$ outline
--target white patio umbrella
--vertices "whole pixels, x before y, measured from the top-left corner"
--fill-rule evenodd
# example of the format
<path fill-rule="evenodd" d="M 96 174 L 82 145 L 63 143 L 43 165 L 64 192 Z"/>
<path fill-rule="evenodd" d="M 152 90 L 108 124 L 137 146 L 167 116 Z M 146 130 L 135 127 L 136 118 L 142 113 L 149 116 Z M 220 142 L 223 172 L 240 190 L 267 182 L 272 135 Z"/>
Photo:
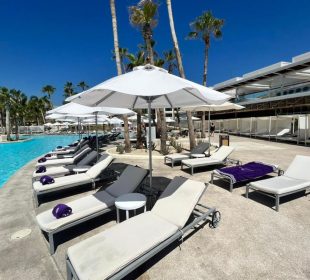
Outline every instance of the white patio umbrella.
<path fill-rule="evenodd" d="M 123 108 L 148 108 L 149 123 L 151 123 L 151 108 L 169 108 L 209 104 L 221 104 L 231 98 L 230 96 L 189 81 L 168 73 L 166 70 L 150 65 L 136 67 L 132 72 L 117 76 L 106 81 L 77 95 L 71 97 L 65 100 L 88 106 L 103 106 L 112 107 L 117 106 Z M 152 168 L 151 129 L 149 129 L 149 160 L 150 182 L 150 187 L 152 187 Z"/>
<path fill-rule="evenodd" d="M 112 117 L 114 118 L 109 119 L 109 123 L 113 125 L 120 125 L 124 123 L 122 120 L 116 117 Z"/>
<path fill-rule="evenodd" d="M 208 140 L 209 144 L 208 153 L 210 156 L 210 146 L 211 142 L 210 135 L 210 116 L 211 112 L 221 111 L 232 110 L 240 110 L 245 108 L 246 107 L 233 103 L 229 102 L 225 102 L 225 103 L 218 105 L 213 104 L 209 105 L 193 106 L 192 106 L 181 108 L 181 111 L 194 111 L 199 112 L 208 111 Z"/>

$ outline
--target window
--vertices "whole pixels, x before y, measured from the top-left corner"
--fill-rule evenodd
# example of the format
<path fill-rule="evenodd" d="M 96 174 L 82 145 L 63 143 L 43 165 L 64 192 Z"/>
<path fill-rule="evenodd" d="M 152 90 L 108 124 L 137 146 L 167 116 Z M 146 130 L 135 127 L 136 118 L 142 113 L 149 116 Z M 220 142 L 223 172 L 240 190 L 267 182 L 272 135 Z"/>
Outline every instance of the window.
<path fill-rule="evenodd" d="M 294 92 L 294 90 L 292 89 L 291 90 L 290 89 L 288 93 L 290 94 L 293 94 Z"/>
<path fill-rule="evenodd" d="M 303 92 L 309 91 L 310 89 L 310 87 L 308 86 L 307 86 L 303 88 Z"/>
<path fill-rule="evenodd" d="M 297 93 L 301 92 L 301 88 L 297 88 L 295 91 L 295 93 Z"/>

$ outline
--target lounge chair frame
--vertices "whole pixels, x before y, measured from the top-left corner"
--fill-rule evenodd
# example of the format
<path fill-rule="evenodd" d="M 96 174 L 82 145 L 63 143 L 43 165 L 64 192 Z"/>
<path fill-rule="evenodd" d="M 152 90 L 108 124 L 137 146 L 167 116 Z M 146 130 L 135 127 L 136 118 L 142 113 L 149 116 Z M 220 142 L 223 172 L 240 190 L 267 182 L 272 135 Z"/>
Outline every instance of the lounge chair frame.
<path fill-rule="evenodd" d="M 55 252 L 54 234 L 55 235 L 56 234 L 67 229 L 75 226 L 102 215 L 112 211 L 115 209 L 115 206 L 110 206 L 110 207 L 97 212 L 89 215 L 80 219 L 67 224 L 61 227 L 49 232 L 46 232 L 41 230 L 42 232 L 47 234 L 49 246 L 50 248 L 50 253 L 52 256 Z M 143 178 L 141 182 L 137 188 L 138 189 L 148 176 L 149 174 L 149 172 L 147 172 L 145 176 Z"/>
<path fill-rule="evenodd" d="M 230 158 L 226 158 L 224 161 L 220 161 L 215 163 L 212 163 L 208 164 L 204 163 L 197 165 L 194 166 L 190 164 L 185 164 L 182 160 L 181 165 L 181 170 L 184 170 L 183 166 L 189 167 L 191 175 L 195 174 L 194 173 L 194 168 L 201 167 L 203 167 L 213 165 L 225 165 L 232 164 L 239 165 L 243 163 L 239 160 L 234 159 Z"/>
<path fill-rule="evenodd" d="M 310 188 L 310 185 L 308 186 L 294 191 L 288 192 L 281 194 L 275 194 L 269 193 L 259 190 L 256 188 L 250 185 L 250 183 L 246 185 L 246 192 L 245 197 L 248 198 L 249 198 L 250 189 L 253 192 L 257 192 L 275 199 L 275 209 L 278 213 L 279 212 L 280 200 L 280 198 L 285 196 L 300 192 L 305 191 Z"/>
<path fill-rule="evenodd" d="M 213 171 L 212 170 L 210 183 L 213 184 L 214 180 L 214 178 L 221 180 L 223 180 L 229 183 L 229 191 L 232 192 L 234 184 L 232 180 L 229 176 L 227 176 L 217 173 Z M 274 171 L 270 173 L 275 173 L 279 176 L 283 174 L 283 170 L 282 170 L 279 168 L 278 168 Z M 235 183 L 236 184 L 240 182 Z"/>
<path fill-rule="evenodd" d="M 211 217 L 210 227 L 216 228 L 220 221 L 220 212 L 215 209 L 217 208 L 210 208 L 198 202 L 192 213 L 194 220 L 192 221 L 181 230 L 180 230 L 158 245 L 144 254 L 139 257 L 122 269 L 107 279 L 111 280 L 122 279 L 141 265 L 161 251 L 168 246 L 178 240 L 179 241 L 183 242 L 183 239 L 187 236 L 193 231 L 204 225 L 209 217 Z M 72 265 L 68 256 L 66 256 L 67 280 L 80 280 L 76 273 Z M 208 185 L 207 183 L 204 191 L 201 196 L 203 195 Z"/>

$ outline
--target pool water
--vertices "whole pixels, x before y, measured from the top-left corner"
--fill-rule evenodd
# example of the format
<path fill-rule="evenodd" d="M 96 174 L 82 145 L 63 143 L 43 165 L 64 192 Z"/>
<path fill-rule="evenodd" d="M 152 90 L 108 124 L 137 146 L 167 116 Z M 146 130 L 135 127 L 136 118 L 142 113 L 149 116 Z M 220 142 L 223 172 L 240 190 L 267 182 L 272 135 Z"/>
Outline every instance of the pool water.
<path fill-rule="evenodd" d="M 17 143 L 10 143 L 0 144 L 0 189 L 4 185 L 7 180 L 18 170 L 27 163 L 32 160 L 54 149 L 58 146 L 64 146 L 69 144 L 78 139 L 78 135 L 66 135 L 64 136 L 30 136 L 31 140 L 23 142 Z"/>

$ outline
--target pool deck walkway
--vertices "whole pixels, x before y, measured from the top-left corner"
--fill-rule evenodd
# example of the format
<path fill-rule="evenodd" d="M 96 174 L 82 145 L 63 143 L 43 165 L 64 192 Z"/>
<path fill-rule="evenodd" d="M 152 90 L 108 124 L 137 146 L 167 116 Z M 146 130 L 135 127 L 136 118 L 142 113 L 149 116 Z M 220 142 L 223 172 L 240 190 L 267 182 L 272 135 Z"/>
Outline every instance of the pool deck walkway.
<path fill-rule="evenodd" d="M 222 221 L 217 229 L 211 229 L 207 226 L 194 233 L 179 246 L 173 245 L 131 274 L 130 279 L 241 279 L 310 279 L 310 195 L 295 195 L 281 199 L 280 212 L 276 212 L 270 207 L 274 205 L 273 200 L 261 195 L 251 195 L 250 200 L 244 197 L 245 185 L 237 186 L 231 194 L 226 183 L 215 182 L 215 186 L 210 184 L 202 200 L 206 205 L 218 207 L 222 214 Z M 115 225 L 115 214 L 111 213 L 60 234 L 56 238 L 58 245 L 55 255 L 50 256 L 47 244 L 36 223 L 35 215 L 53 207 L 60 202 L 65 203 L 93 192 L 86 188 L 83 192 L 74 193 L 70 196 L 55 197 L 53 201 L 45 202 L 38 208 L 34 207 L 32 195 L 31 176 L 34 166 L 34 161 L 26 165 L 13 176 L 0 191 L 0 279 L 54 279 L 65 279 L 65 256 L 68 247 L 103 230 Z M 310 148 L 260 140 L 231 136 L 231 145 L 237 147 L 231 157 L 245 162 L 257 160 L 278 164 L 285 170 L 296 154 L 310 155 Z M 212 168 L 199 169 L 192 177 L 188 172 L 181 171 L 179 166 L 172 168 L 163 164 L 163 159 L 154 159 L 154 186 L 163 189 L 173 177 L 179 175 L 209 183 Z M 125 157 L 116 159 L 112 166 L 121 171 L 128 164 L 132 164 L 132 160 Z M 30 234 L 23 238 L 12 239 L 13 234 L 26 229 L 32 230 Z M 137 158 L 134 163 L 147 169 L 147 160 Z M 212 142 L 218 142 L 216 137 Z"/>

